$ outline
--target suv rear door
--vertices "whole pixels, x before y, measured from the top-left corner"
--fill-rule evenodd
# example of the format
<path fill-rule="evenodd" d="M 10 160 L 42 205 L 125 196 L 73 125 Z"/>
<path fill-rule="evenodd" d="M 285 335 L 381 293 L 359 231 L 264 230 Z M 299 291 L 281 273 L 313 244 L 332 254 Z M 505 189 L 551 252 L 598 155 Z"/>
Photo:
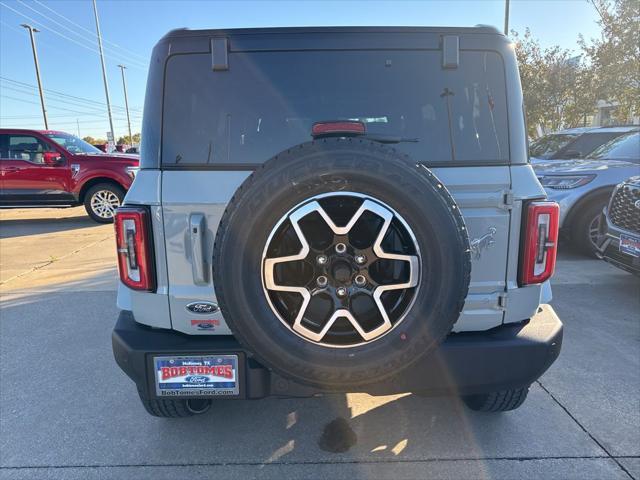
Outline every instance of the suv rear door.
<path fill-rule="evenodd" d="M 493 51 L 460 50 L 458 66 L 443 67 L 440 47 L 417 50 L 387 50 L 283 51 L 269 50 L 263 35 L 259 52 L 250 40 L 235 39 L 226 66 L 212 69 L 211 52 L 169 56 L 165 74 L 162 139 L 162 203 L 172 328 L 192 334 L 230 333 L 219 312 L 199 317 L 186 307 L 193 302 L 215 302 L 215 293 L 209 272 L 216 229 L 227 203 L 250 171 L 280 151 L 309 140 L 312 123 L 329 119 L 358 119 L 365 122 L 369 133 L 418 139 L 392 146 L 410 155 L 410 161 L 421 162 L 431 168 L 450 190 L 462 210 L 473 247 L 473 265 L 469 297 L 455 330 L 484 330 L 501 324 L 504 317 L 504 297 L 512 227 L 507 106 L 507 90 L 502 57 Z"/>

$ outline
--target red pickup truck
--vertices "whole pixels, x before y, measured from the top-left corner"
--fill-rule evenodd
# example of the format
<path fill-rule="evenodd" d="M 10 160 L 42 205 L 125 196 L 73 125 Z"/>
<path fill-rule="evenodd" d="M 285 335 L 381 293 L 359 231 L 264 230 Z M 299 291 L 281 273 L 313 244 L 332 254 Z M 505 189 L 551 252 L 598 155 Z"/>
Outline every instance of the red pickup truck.
<path fill-rule="evenodd" d="M 84 205 L 90 217 L 98 223 L 112 223 L 116 208 L 120 206 L 138 170 L 138 157 L 124 154 L 106 154 L 79 138 L 64 132 L 17 129 L 0 129 L 0 207 L 64 207 Z"/>

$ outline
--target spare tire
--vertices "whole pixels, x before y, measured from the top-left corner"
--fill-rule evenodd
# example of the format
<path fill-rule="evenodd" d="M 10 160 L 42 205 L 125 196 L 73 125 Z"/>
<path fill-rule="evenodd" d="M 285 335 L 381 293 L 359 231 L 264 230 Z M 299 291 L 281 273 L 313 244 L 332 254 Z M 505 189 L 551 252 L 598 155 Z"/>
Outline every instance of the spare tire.
<path fill-rule="evenodd" d="M 390 148 L 364 139 L 333 138 L 304 143 L 272 158 L 245 180 L 227 206 L 216 234 L 213 273 L 217 300 L 226 321 L 237 339 L 262 363 L 290 379 L 324 389 L 341 390 L 386 379 L 433 351 L 451 330 L 462 309 L 468 289 L 471 266 L 468 235 L 459 209 L 443 184 L 428 169 Z"/>

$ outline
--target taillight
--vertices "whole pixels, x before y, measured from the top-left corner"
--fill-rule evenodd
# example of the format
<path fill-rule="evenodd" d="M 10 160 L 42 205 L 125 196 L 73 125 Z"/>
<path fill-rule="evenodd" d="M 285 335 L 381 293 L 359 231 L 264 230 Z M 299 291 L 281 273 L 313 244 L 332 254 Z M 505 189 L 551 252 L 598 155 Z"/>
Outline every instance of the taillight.
<path fill-rule="evenodd" d="M 326 121 L 324 122 L 317 122 L 312 125 L 312 137 L 332 136 L 339 135 L 358 135 L 366 133 L 366 128 L 364 123 L 359 121 Z"/>
<path fill-rule="evenodd" d="M 559 216 L 559 205 L 554 202 L 533 202 L 528 204 L 526 215 L 526 224 L 523 239 L 523 244 L 520 273 L 520 285 L 541 283 L 549 279 L 554 273 L 557 251 Z"/>
<path fill-rule="evenodd" d="M 120 280 L 130 289 L 150 291 L 155 290 L 155 276 L 150 219 L 148 210 L 144 207 L 132 207 L 120 207 L 116 212 L 114 225 L 115 229 Z"/>

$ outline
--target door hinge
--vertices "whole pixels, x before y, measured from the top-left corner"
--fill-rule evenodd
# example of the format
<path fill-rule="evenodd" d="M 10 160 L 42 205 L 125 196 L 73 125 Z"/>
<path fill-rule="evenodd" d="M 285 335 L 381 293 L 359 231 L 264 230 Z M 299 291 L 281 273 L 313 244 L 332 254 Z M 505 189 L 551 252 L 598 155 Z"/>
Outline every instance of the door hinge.
<path fill-rule="evenodd" d="M 508 294 L 505 292 L 498 294 L 497 305 L 499 310 L 504 310 L 507 308 Z"/>
<path fill-rule="evenodd" d="M 509 190 L 505 190 L 504 192 L 503 190 L 502 204 L 502 208 L 508 209 L 512 209 L 513 208 L 514 200 L 514 196 L 513 191 Z"/>

